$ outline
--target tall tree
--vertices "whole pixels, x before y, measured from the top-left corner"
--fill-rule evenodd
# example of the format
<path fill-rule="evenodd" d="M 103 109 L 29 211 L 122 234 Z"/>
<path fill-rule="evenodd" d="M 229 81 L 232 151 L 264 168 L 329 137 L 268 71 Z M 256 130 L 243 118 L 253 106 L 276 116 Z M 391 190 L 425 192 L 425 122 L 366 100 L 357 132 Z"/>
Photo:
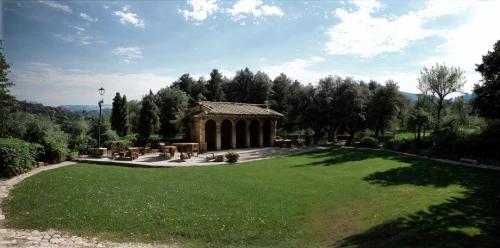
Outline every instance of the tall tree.
<path fill-rule="evenodd" d="M 232 86 L 231 89 L 233 93 L 233 100 L 236 102 L 247 102 L 247 99 L 251 98 L 251 93 L 252 95 L 251 88 L 253 81 L 254 75 L 252 71 L 247 67 L 247 68 L 237 71 L 236 74 L 231 83 Z"/>
<path fill-rule="evenodd" d="M 265 73 L 260 71 L 258 71 L 254 76 L 253 82 L 250 90 L 251 94 L 247 98 L 247 102 L 253 103 L 260 104 L 264 103 L 270 99 L 272 94 L 272 81 L 269 76 Z"/>
<path fill-rule="evenodd" d="M 151 134 L 153 134 L 158 131 L 160 127 L 159 110 L 154 100 L 154 96 L 151 90 L 150 90 L 149 94 L 145 95 L 142 100 L 142 107 L 140 112 L 139 121 L 139 133 L 143 136 L 145 140 L 148 140 Z"/>
<path fill-rule="evenodd" d="M 210 101 L 215 101 L 219 102 L 226 101 L 226 99 L 223 86 L 224 82 L 223 80 L 223 76 L 217 69 L 213 69 L 211 73 L 210 74 L 210 78 L 208 81 L 207 87 L 208 95 L 205 97 Z"/>
<path fill-rule="evenodd" d="M 425 136 L 425 128 L 431 125 L 433 117 L 426 111 L 421 107 L 416 106 L 412 106 L 408 112 L 407 124 L 408 130 L 411 130 L 415 135 L 415 139 L 418 141 L 422 140 L 421 139 L 421 134 L 423 131 Z"/>
<path fill-rule="evenodd" d="M 116 131 L 121 129 L 122 109 L 122 98 L 119 92 L 118 91 L 113 99 L 110 121 L 111 123 L 111 129 Z"/>
<path fill-rule="evenodd" d="M 187 111 L 189 105 L 188 101 L 188 97 L 185 92 L 177 88 L 164 88 L 159 90 L 155 97 L 155 102 L 158 107 L 160 111 L 159 118 L 160 116 L 160 133 L 165 137 L 173 137 L 181 132 L 182 132 L 182 123 L 181 121 Z"/>
<path fill-rule="evenodd" d="M 500 119 L 500 39 L 494 45 L 493 51 L 488 51 L 488 53 L 482 57 L 483 63 L 476 66 L 476 71 L 481 73 L 483 79 L 474 86 L 474 92 L 476 96 L 473 100 L 473 105 L 478 112 L 480 116 L 492 119 Z"/>
<path fill-rule="evenodd" d="M 378 137 L 381 132 L 383 137 L 386 130 L 390 128 L 394 123 L 395 117 L 405 109 L 408 103 L 408 99 L 399 91 L 399 87 L 396 82 L 392 80 L 388 80 L 384 86 L 378 87 L 375 91 L 371 101 L 369 104 L 370 106 L 370 115 L 373 121 L 374 126 L 375 130 L 375 136 Z"/>
<path fill-rule="evenodd" d="M 11 65 L 7 62 L 5 58 L 3 53 L 2 40 L 0 40 L 0 137 L 6 137 L 8 132 L 7 131 L 7 125 L 9 118 L 10 108 L 16 105 L 16 101 L 15 97 L 10 94 L 10 87 L 14 86 L 14 83 L 10 81 L 7 77 L 8 73 L 10 73 L 9 69 Z"/>
<path fill-rule="evenodd" d="M 129 112 L 128 107 L 128 103 L 126 95 L 123 95 L 120 106 L 121 108 L 120 117 L 121 115 L 120 124 L 120 129 L 117 130 L 117 133 L 121 136 L 125 136 L 129 133 L 130 127 L 129 116 L 128 118 Z"/>
<path fill-rule="evenodd" d="M 445 99 L 449 94 L 461 91 L 465 83 L 464 72 L 458 67 L 448 67 L 444 64 L 435 64 L 437 65 L 430 68 L 425 67 L 421 70 L 419 79 L 418 80 L 418 89 L 424 94 L 433 97 L 435 97 L 433 102 L 436 108 L 437 113 L 436 120 L 436 128 L 439 129 L 443 109 L 445 101 Z"/>
<path fill-rule="evenodd" d="M 286 74 L 282 73 L 274 79 L 273 84 L 272 91 L 273 93 L 271 97 L 271 108 L 276 111 L 277 111 L 286 115 L 286 111 L 288 113 L 290 93 L 290 88 L 292 84 L 292 81 Z"/>
<path fill-rule="evenodd" d="M 138 100 L 131 100 L 127 102 L 128 115 L 128 119 L 129 127 L 128 133 L 138 133 L 139 131 L 139 123 L 140 111 L 142 104 L 143 103 L 136 101 Z"/>

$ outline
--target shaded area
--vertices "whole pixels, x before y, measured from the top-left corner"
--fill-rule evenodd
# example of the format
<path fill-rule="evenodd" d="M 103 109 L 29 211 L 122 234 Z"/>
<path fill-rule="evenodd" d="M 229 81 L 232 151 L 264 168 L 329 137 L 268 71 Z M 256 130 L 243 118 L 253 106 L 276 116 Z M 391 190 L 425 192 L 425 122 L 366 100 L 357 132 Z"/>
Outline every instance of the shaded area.
<path fill-rule="evenodd" d="M 221 124 L 221 148 L 224 149 L 228 149 L 232 148 L 232 125 L 231 121 L 228 120 L 224 120 Z"/>
<path fill-rule="evenodd" d="M 250 124 L 249 130 L 250 132 L 250 147 L 259 147 L 259 122 L 256 120 L 252 120 Z"/>
<path fill-rule="evenodd" d="M 207 120 L 205 124 L 205 141 L 207 144 L 207 150 L 211 151 L 212 150 L 216 150 L 216 122 L 213 120 Z"/>
<path fill-rule="evenodd" d="M 239 120 L 236 124 L 236 144 L 237 148 L 245 148 L 246 146 L 246 122 L 243 120 Z"/>
<path fill-rule="evenodd" d="M 374 173 L 362 179 L 371 183 L 388 187 L 400 185 L 410 185 L 443 188 L 453 185 L 459 185 L 465 189 L 464 197 L 450 197 L 445 203 L 430 206 L 427 211 L 422 211 L 375 226 L 363 233 L 348 237 L 341 241 L 328 245 L 335 246 L 380 247 L 500 247 L 500 241 L 498 237 L 500 233 L 500 197 L 498 191 L 500 187 L 500 174 L 496 171 L 472 168 L 436 163 L 416 158 L 397 156 L 392 156 L 384 152 L 380 152 L 377 157 L 393 159 L 412 164 L 410 166 L 391 169 L 386 171 Z M 342 151 L 340 155 L 334 156 L 337 161 L 346 161 L 350 159 L 366 159 L 374 154 L 371 152 L 363 152 L 357 151 L 357 156 L 353 156 L 356 150 Z"/>
<path fill-rule="evenodd" d="M 266 120 L 263 125 L 263 145 L 264 147 L 268 147 L 271 146 L 271 122 L 268 120 Z"/>

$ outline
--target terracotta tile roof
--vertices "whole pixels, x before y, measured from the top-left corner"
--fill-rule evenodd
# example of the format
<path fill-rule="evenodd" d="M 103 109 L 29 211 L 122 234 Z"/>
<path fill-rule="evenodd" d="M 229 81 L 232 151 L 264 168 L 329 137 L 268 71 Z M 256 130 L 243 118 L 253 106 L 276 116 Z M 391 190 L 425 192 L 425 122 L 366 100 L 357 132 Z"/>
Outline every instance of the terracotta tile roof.
<path fill-rule="evenodd" d="M 197 110 L 201 113 L 195 114 L 198 116 L 202 115 L 206 115 L 237 116 L 251 116 L 274 117 L 283 117 L 283 115 L 273 110 L 268 108 L 265 104 L 248 104 L 244 103 L 224 102 L 219 102 L 203 101 L 199 103 L 199 106 L 193 108 L 193 110 Z"/>

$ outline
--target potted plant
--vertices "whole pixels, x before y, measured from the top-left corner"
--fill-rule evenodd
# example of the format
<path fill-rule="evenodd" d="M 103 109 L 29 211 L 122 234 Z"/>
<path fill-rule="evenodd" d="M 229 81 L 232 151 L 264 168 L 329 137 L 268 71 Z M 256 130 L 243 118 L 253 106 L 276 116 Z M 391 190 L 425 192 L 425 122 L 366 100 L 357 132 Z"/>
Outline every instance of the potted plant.
<path fill-rule="evenodd" d="M 233 163 L 237 162 L 239 158 L 239 154 L 233 151 L 229 151 L 225 156 L 227 158 L 227 162 L 232 163 Z"/>

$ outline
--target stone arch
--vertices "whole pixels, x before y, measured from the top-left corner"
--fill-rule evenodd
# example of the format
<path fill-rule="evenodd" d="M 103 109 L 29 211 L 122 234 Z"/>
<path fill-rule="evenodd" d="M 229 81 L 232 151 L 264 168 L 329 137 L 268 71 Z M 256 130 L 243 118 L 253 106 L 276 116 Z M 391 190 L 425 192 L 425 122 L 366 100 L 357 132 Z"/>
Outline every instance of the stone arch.
<path fill-rule="evenodd" d="M 204 125 L 205 125 L 205 141 L 207 144 L 207 150 L 217 150 L 216 143 L 217 137 L 216 130 L 217 122 L 214 120 L 207 120 Z"/>
<path fill-rule="evenodd" d="M 259 147 L 259 143 L 260 127 L 260 122 L 257 120 L 252 120 L 250 123 L 249 129 L 250 135 L 250 147 Z"/>
<path fill-rule="evenodd" d="M 238 121 L 237 121 L 235 126 L 236 128 L 236 147 L 238 148 L 242 148 L 246 147 L 246 138 L 247 134 L 246 125 L 246 121 L 244 120 L 240 120 Z"/>
<path fill-rule="evenodd" d="M 263 124 L 263 145 L 264 147 L 268 147 L 271 146 L 271 134 L 272 130 L 271 125 L 271 121 L 269 120 L 265 120 Z"/>
<path fill-rule="evenodd" d="M 224 149 L 228 149 L 232 148 L 232 122 L 229 120 L 223 120 L 221 123 L 221 148 Z"/>

